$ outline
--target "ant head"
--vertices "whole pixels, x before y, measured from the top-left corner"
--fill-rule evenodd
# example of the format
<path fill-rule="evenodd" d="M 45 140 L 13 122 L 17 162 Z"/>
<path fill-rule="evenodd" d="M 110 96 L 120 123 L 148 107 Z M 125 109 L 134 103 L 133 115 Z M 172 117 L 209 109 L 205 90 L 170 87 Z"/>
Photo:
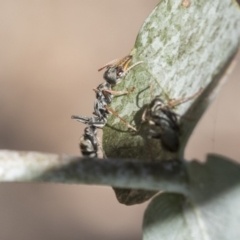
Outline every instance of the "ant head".
<path fill-rule="evenodd" d="M 115 85 L 119 83 L 121 80 L 122 75 L 123 77 L 124 71 L 121 66 L 108 66 L 103 76 L 106 81 L 111 85 Z"/>
<path fill-rule="evenodd" d="M 155 97 L 151 102 L 149 107 L 152 108 L 157 108 L 155 107 L 162 108 L 165 106 L 165 105 L 163 101 L 159 95 L 155 96 Z"/>
<path fill-rule="evenodd" d="M 163 101 L 160 97 L 161 96 L 156 96 L 151 102 L 149 105 L 148 109 L 150 116 L 154 118 L 155 117 L 157 117 L 158 118 L 163 109 L 165 109 L 166 106 L 165 105 Z"/>
<path fill-rule="evenodd" d="M 106 70 L 103 76 L 106 81 L 111 85 L 113 86 L 119 83 L 120 82 L 122 77 L 133 67 L 139 64 L 141 62 L 136 63 L 135 65 L 128 68 L 128 64 L 129 64 L 132 58 L 132 56 L 131 55 L 127 55 L 127 56 L 119 60 L 120 59 L 116 59 L 108 63 L 99 69 L 97 70 L 100 71 L 106 68 Z"/>

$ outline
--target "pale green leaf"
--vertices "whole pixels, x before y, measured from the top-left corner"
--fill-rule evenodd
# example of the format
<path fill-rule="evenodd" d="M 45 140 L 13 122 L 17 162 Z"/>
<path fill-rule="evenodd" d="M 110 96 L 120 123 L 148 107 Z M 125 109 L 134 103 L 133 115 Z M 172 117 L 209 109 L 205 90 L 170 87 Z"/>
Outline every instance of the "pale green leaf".
<path fill-rule="evenodd" d="M 182 118 L 181 135 L 182 147 L 177 155 L 182 160 L 182 153 L 186 142 L 195 125 L 213 97 L 213 92 L 224 73 L 224 69 L 228 66 L 239 47 L 240 25 L 240 15 L 238 7 L 232 0 L 217 0 L 213 1 L 201 0 L 190 0 L 190 6 L 185 8 L 182 4 L 182 0 L 162 0 L 145 21 L 137 37 L 135 45 L 131 53 L 134 55 L 133 62 L 144 61 L 141 65 L 136 66 L 122 81 L 115 89 L 120 90 L 124 90 L 136 87 L 135 92 L 126 96 L 115 97 L 111 105 L 112 108 L 123 118 L 139 129 L 143 110 L 150 102 L 153 96 L 160 95 L 166 102 L 170 99 L 176 99 L 193 95 L 203 87 L 204 91 L 201 96 L 197 99 L 198 103 L 194 105 L 194 109 L 190 109 L 195 99 L 187 102 L 178 106 L 175 110 Z M 105 151 L 108 157 L 137 158 L 137 159 L 146 160 L 151 158 L 151 151 L 155 160 L 163 157 L 172 158 L 174 157 L 168 153 L 164 155 L 159 142 L 154 141 L 149 143 L 152 147 L 146 146 L 146 136 L 140 131 L 134 135 L 116 116 L 111 116 L 108 121 L 108 126 L 104 128 L 104 133 L 103 142 Z M 149 90 L 152 85 L 152 92 Z"/>
<path fill-rule="evenodd" d="M 176 239 L 181 240 L 189 239 L 187 240 L 233 240 L 240 239 L 240 230 L 239 226 L 240 214 L 239 201 L 240 203 L 240 165 L 231 161 L 230 159 L 215 155 L 209 155 L 206 163 L 190 162 L 187 168 L 190 181 L 190 195 L 186 196 L 175 193 L 174 194 L 168 193 L 161 194 L 154 198 L 146 210 L 143 224 L 144 240 L 155 240 L 159 239 L 170 240 Z"/>
<path fill-rule="evenodd" d="M 111 106 L 121 117 L 133 125 L 137 129 L 142 129 L 135 134 L 127 128 L 119 119 L 114 116 L 109 117 L 108 125 L 104 128 L 103 145 L 107 156 L 111 158 L 133 158 L 144 161 L 176 158 L 182 160 L 186 143 L 197 122 L 215 96 L 227 75 L 226 70 L 239 47 L 240 25 L 240 14 L 237 4 L 231 0 L 221 0 L 209 1 L 189 0 L 190 6 L 185 7 L 181 0 L 162 0 L 145 21 L 137 37 L 132 53 L 134 57 L 133 62 L 143 61 L 143 63 L 135 67 L 122 81 L 115 89 L 120 90 L 135 88 L 135 92 L 126 96 L 115 97 Z M 149 126 L 141 125 L 141 117 L 144 110 L 154 96 L 159 95 L 166 101 L 191 96 L 198 92 L 201 88 L 205 89 L 198 98 L 179 105 L 175 110 L 180 117 L 181 127 L 180 139 L 181 147 L 177 153 L 164 152 L 158 139 L 151 140 L 147 138 Z M 115 189 L 118 201 L 128 204 L 133 204 L 137 195 L 135 189 L 132 199 L 123 200 L 126 196 L 131 195 L 131 191 Z M 142 202 L 138 200 L 134 203 Z"/>

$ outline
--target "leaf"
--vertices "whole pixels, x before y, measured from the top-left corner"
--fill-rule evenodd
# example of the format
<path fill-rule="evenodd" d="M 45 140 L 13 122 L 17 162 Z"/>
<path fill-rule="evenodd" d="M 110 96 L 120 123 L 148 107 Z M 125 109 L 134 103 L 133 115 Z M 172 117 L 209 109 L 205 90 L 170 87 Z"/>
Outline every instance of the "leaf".
<path fill-rule="evenodd" d="M 201 1 L 191 1 L 191 5 L 187 8 L 181 5 L 182 0 L 162 0 L 145 21 L 137 37 L 135 45 L 132 52 L 134 57 L 133 62 L 143 61 L 143 63 L 135 67 L 122 81 L 115 89 L 120 90 L 130 89 L 135 86 L 135 92 L 126 96 L 115 97 L 111 105 L 112 108 L 118 112 L 120 116 L 139 128 L 143 109 L 151 100 L 150 86 L 153 85 L 152 96 L 159 95 L 166 101 L 174 98 L 176 99 L 193 95 L 202 88 L 206 89 L 200 98 L 204 98 L 208 88 L 213 84 L 216 86 L 219 81 L 219 76 L 223 76 L 225 67 L 228 66 L 238 49 L 240 32 L 240 13 L 235 4 L 231 0 Z M 145 160 L 151 158 L 142 135 L 137 134 L 133 135 L 119 119 L 114 116 L 109 117 L 108 126 L 104 128 L 104 136 L 103 140 L 104 146 L 107 156 L 112 157 L 135 158 Z M 180 116 L 184 116 L 193 104 L 194 99 L 178 106 L 175 110 Z M 200 116 L 194 115 L 192 121 L 184 121 L 183 126 L 182 139 L 187 138 L 192 129 L 188 129 L 189 122 L 194 122 L 194 126 Z M 211 100 L 207 99 L 207 102 L 201 110 L 201 115 Z M 160 146 L 158 151 L 162 152 Z M 182 154 L 178 156 L 182 159 Z"/>
<path fill-rule="evenodd" d="M 185 196 L 174 193 L 167 193 L 161 194 L 154 198 L 148 207 L 145 213 L 143 226 L 144 240 L 164 239 L 165 240 L 176 239 L 181 240 L 186 239 L 191 240 L 240 239 L 240 230 L 239 226 L 240 212 L 239 208 L 240 196 L 240 165 L 225 157 L 214 155 L 209 155 L 206 163 L 190 162 L 187 168 L 190 181 L 190 196 Z"/>
<path fill-rule="evenodd" d="M 240 16 L 237 4 L 231 0 L 200 1 L 194 0 L 162 0 L 145 21 L 137 37 L 135 45 L 132 51 L 133 57 L 132 64 L 142 60 L 143 63 L 133 68 L 130 72 L 115 89 L 120 90 L 136 88 L 133 94 L 113 98 L 111 106 L 122 118 L 141 130 L 134 134 L 114 116 L 109 117 L 108 124 L 104 129 L 103 146 L 107 156 L 111 158 L 134 158 L 141 161 L 169 159 L 183 159 L 185 146 L 190 135 L 198 121 L 218 91 L 227 76 L 227 69 L 239 46 L 240 26 Z M 180 116 L 181 128 L 180 138 L 181 146 L 178 152 L 174 154 L 165 151 L 158 140 L 147 140 L 148 126 L 141 124 L 141 117 L 146 106 L 150 103 L 152 96 L 159 95 L 166 101 L 191 96 L 197 93 L 201 88 L 205 89 L 199 97 L 178 106 L 174 110 Z M 116 194 L 120 202 L 124 202 L 121 197 L 124 193 L 117 190 Z M 130 203 L 134 203 L 134 198 Z"/>
<path fill-rule="evenodd" d="M 171 239 L 179 239 L 177 240 L 186 239 L 190 239 L 191 233 L 191 229 L 194 222 L 190 224 L 186 220 L 186 215 L 185 209 L 187 205 L 187 201 L 184 195 L 173 193 L 163 193 L 154 198 L 149 205 L 145 213 L 143 227 L 143 239 L 152 239 L 150 240 L 158 239 L 162 239 L 166 240 Z"/>

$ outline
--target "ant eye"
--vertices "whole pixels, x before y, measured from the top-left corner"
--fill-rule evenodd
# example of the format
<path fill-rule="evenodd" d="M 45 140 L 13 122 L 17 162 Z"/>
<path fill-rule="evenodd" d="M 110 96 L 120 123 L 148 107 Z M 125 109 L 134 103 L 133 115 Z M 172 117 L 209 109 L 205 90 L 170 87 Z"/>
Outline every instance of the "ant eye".
<path fill-rule="evenodd" d="M 121 69 L 120 68 L 118 72 L 117 70 L 117 76 L 121 77 L 123 74 L 125 72 Z"/>
<path fill-rule="evenodd" d="M 118 75 L 116 76 L 121 77 L 122 76 L 122 72 L 120 72 L 116 74 Z"/>

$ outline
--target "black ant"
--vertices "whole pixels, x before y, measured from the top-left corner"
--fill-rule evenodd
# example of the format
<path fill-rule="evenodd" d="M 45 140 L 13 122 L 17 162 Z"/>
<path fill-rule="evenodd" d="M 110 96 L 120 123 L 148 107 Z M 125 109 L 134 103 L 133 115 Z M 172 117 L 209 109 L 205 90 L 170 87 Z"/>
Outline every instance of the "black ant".
<path fill-rule="evenodd" d="M 113 97 L 113 95 L 122 95 L 131 93 L 134 89 L 134 88 L 124 91 L 115 91 L 111 89 L 117 84 L 120 83 L 121 80 L 132 68 L 141 63 L 142 62 L 138 62 L 127 68 L 133 56 L 129 55 L 119 60 L 115 60 L 107 64 L 98 70 L 99 71 L 106 68 L 103 76 L 106 82 L 102 83 L 94 90 L 96 94 L 96 98 L 94 102 L 94 113 L 93 111 L 94 116 L 90 117 L 79 116 L 73 115 L 71 118 L 83 123 L 89 125 L 89 126 L 85 128 L 85 131 L 80 141 L 80 148 L 83 155 L 87 155 L 96 157 L 98 148 L 97 141 L 96 142 L 97 136 L 97 128 L 102 128 L 106 125 L 109 113 L 113 113 L 115 116 L 120 117 L 115 111 L 111 109 L 108 105 L 110 105 Z M 94 155 L 93 149 L 96 153 Z"/>

